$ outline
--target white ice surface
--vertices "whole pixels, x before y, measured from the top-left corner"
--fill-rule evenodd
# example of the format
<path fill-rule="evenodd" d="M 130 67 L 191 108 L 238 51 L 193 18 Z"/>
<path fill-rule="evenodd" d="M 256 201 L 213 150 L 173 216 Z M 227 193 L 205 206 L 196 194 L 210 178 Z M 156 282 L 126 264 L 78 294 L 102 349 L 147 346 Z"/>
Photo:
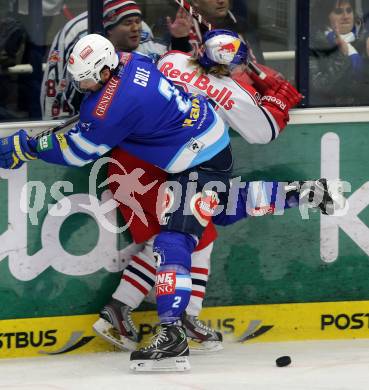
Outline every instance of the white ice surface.
<path fill-rule="evenodd" d="M 369 390 L 369 340 L 347 340 L 341 341 L 241 344 L 226 344 L 225 350 L 211 355 L 191 356 L 191 371 L 187 373 L 131 373 L 128 368 L 129 360 L 129 353 L 102 353 L 78 355 L 64 355 L 22 359 L 0 359 L 0 389 L 21 390 L 166 390 L 200 390 L 205 389 L 218 390 L 232 390 L 237 389 L 262 390 Z M 291 355 L 292 363 L 289 367 L 276 368 L 275 359 L 283 355 Z"/>

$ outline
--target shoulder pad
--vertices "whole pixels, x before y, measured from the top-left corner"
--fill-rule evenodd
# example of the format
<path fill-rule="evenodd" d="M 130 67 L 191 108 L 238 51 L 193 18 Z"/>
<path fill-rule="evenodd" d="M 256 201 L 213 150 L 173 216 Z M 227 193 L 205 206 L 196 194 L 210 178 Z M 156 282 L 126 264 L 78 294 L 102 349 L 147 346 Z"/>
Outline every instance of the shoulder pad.
<path fill-rule="evenodd" d="M 153 59 L 149 56 L 148 55 L 138 51 L 135 51 L 134 54 L 134 59 L 140 61 L 146 62 L 153 63 Z"/>

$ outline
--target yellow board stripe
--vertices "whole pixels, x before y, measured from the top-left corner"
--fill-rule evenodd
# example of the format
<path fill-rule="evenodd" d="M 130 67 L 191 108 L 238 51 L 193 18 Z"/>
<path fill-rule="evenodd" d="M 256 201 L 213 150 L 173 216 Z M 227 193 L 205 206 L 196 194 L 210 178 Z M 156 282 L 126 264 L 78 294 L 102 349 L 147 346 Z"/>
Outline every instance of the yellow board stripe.
<path fill-rule="evenodd" d="M 317 340 L 369 338 L 369 301 L 348 301 L 342 302 L 308 303 L 240 306 L 215 307 L 203 309 L 200 317 L 210 326 L 222 332 L 224 337 L 227 341 L 244 343 L 286 341 Z M 73 354 L 114 350 L 112 346 L 95 335 L 92 329 L 93 324 L 98 318 L 98 314 L 86 315 L 4 320 L 0 320 L 0 341 L 1 349 L 0 358 L 36 356 L 59 353 Z M 151 337 L 159 320 L 155 311 L 133 313 L 133 319 L 138 328 L 142 330 L 144 344 Z"/>

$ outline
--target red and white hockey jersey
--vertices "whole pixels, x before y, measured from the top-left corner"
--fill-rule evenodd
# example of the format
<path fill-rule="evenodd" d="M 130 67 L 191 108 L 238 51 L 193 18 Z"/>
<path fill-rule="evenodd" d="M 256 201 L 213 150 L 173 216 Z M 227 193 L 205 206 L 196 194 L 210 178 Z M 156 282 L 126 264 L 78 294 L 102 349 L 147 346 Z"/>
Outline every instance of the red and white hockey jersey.
<path fill-rule="evenodd" d="M 223 76 L 219 78 L 214 75 L 203 73 L 200 68 L 190 62 L 190 55 L 186 53 L 175 51 L 170 51 L 161 58 L 157 64 L 158 68 L 163 74 L 177 85 L 189 92 L 208 96 L 214 102 L 217 112 L 230 127 L 241 135 L 249 144 L 266 144 L 278 137 L 280 129 L 272 114 L 259 103 L 260 95 L 250 84 L 246 83 L 240 78 L 234 79 L 230 77 Z"/>

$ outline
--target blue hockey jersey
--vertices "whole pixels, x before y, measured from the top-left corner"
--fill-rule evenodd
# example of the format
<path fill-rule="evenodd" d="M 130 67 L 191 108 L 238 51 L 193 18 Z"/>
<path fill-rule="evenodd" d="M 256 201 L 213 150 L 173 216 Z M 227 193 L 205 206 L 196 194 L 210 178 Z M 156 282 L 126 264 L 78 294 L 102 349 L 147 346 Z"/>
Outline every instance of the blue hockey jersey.
<path fill-rule="evenodd" d="M 120 53 L 121 58 L 125 63 L 101 90 L 88 94 L 83 101 L 80 112 L 80 120 L 75 127 L 66 133 L 57 135 L 53 134 L 41 138 L 38 142 L 30 145 L 38 151 L 38 157 L 48 162 L 66 165 L 82 166 L 98 158 L 115 146 L 119 146 L 130 153 L 155 165 L 169 172 L 180 172 L 210 159 L 227 146 L 229 142 L 228 128 L 218 116 L 204 97 L 181 92 L 159 72 L 149 58 L 135 53 Z"/>

